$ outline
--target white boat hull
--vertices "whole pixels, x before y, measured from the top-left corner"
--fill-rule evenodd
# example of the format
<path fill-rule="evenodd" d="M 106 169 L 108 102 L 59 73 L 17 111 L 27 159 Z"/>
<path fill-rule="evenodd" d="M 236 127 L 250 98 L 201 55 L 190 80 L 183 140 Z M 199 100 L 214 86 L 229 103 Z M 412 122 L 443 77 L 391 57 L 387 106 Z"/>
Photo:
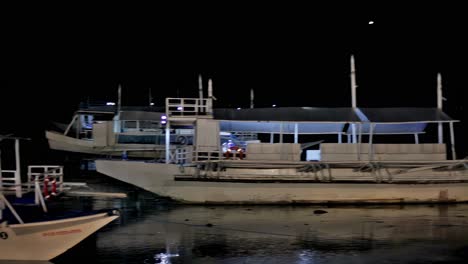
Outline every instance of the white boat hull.
<path fill-rule="evenodd" d="M 46 131 L 46 135 L 50 149 L 72 152 L 99 155 L 122 156 L 123 151 L 126 151 L 129 157 L 148 158 L 159 158 L 164 156 L 164 151 L 159 146 L 152 144 L 117 144 L 110 146 L 95 146 L 93 140 L 79 139 L 54 132 Z"/>
<path fill-rule="evenodd" d="M 174 176 L 182 174 L 178 165 L 129 161 L 103 160 L 96 160 L 97 171 L 114 178 L 134 185 L 159 195 L 169 197 L 181 202 L 201 204 L 205 203 L 212 204 L 280 204 L 297 203 L 312 204 L 335 203 L 433 203 L 468 202 L 468 181 L 432 183 L 374 183 L 356 181 L 352 182 L 242 182 L 204 181 L 184 181 L 174 180 Z M 466 170 L 454 172 L 435 172 L 435 176 L 457 177 L 462 180 L 468 177 Z M 350 169 L 336 169 L 334 176 L 338 178 L 343 175 L 354 173 L 356 177 L 361 176 L 366 173 L 357 173 Z M 416 178 L 428 174 L 424 171 L 409 173 L 405 176 Z M 272 174 L 289 173 L 281 169 L 271 169 L 266 171 Z M 185 167 L 184 174 L 193 174 L 194 167 Z M 257 168 L 243 173 L 252 174 L 259 173 Z M 236 173 L 235 168 L 231 173 Z"/>
<path fill-rule="evenodd" d="M 4 223 L 0 225 L 0 260 L 40 260 L 44 261 L 53 259 L 71 248 L 110 222 L 119 217 L 116 215 L 109 215 L 106 213 L 100 213 L 94 215 L 51 221 L 33 223 L 8 225 Z"/>

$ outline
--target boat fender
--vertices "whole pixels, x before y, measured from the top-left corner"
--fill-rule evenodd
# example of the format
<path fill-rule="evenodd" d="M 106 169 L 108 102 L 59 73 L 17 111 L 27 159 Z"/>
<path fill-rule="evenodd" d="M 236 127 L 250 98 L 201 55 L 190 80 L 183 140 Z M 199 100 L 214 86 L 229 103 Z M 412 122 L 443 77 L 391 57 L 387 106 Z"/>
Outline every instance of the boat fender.
<path fill-rule="evenodd" d="M 51 194 L 52 196 L 56 196 L 57 195 L 56 190 L 56 179 L 54 178 L 51 182 L 52 187 Z"/>
<path fill-rule="evenodd" d="M 49 180 L 49 176 L 45 176 L 44 180 L 43 195 L 47 200 L 50 197 L 48 188 Z"/>

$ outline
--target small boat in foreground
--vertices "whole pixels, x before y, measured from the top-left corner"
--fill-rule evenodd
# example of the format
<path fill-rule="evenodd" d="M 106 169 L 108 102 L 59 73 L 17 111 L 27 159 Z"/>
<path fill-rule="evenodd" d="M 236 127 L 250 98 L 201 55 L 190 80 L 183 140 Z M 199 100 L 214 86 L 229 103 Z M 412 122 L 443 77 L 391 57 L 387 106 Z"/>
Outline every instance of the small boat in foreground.
<path fill-rule="evenodd" d="M 3 170 L 0 166 L 0 260 L 12 260 L 17 261 L 36 260 L 46 261 L 54 258 L 68 250 L 98 230 L 119 217 L 118 211 L 114 210 L 110 210 L 107 212 L 94 212 L 78 215 L 62 217 L 58 219 L 51 219 L 52 215 L 41 215 L 40 218 L 32 220 L 29 222 L 25 222 L 6 195 L 10 194 L 18 198 L 22 196 L 23 192 L 22 188 L 24 184 L 20 183 L 18 138 L 14 138 L 15 142 L 16 157 L 17 165 L 15 170 Z M 34 190 L 36 198 L 40 197 L 42 207 L 45 208 L 43 193 L 36 179 L 36 186 Z M 28 210 L 36 209 L 39 207 L 27 206 L 23 206 Z M 0 141 L 6 138 L 12 138 L 1 136 Z M 13 177 L 7 177 L 6 174 L 13 174 Z"/>
<path fill-rule="evenodd" d="M 27 223 L 9 224 L 5 221 L 0 223 L 0 260 L 50 260 L 65 252 L 112 221 L 119 217 L 116 211 L 98 213 L 86 216 L 73 217 L 64 219 L 39 222 Z M 3 194 L 0 194 L 0 202 L 8 204 Z"/>

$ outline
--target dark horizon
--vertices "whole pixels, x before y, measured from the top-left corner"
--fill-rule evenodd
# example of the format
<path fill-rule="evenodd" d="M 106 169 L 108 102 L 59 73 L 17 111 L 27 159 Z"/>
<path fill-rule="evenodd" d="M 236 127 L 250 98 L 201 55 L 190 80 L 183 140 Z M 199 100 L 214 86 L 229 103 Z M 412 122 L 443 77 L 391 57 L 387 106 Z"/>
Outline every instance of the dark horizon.
<path fill-rule="evenodd" d="M 214 13 L 210 17 L 180 14 L 173 9 L 165 16 L 144 15 L 133 18 L 91 12 L 85 17 L 66 13 L 42 20 L 8 20 L 11 32 L 4 33 L 7 45 L 2 49 L 5 56 L 2 60 L 3 68 L 0 83 L 3 93 L 0 100 L 1 134 L 10 133 L 42 140 L 45 128 L 50 121 L 69 122 L 79 103 L 88 100 L 117 101 L 117 86 L 122 85 L 122 104 L 127 105 L 147 105 L 149 88 L 156 105 L 162 106 L 165 97 L 198 97 L 198 74 L 203 76 L 205 97 L 208 77 L 213 80 L 216 107 L 248 107 L 250 103 L 250 88 L 255 90 L 255 107 L 284 106 L 345 107 L 351 105 L 350 77 L 350 54 L 356 59 L 357 105 L 363 107 L 436 107 L 437 73 L 441 72 L 443 81 L 444 111 L 450 116 L 461 121 L 455 128 L 457 150 L 461 159 L 468 154 L 468 142 L 464 137 L 468 131 L 468 108 L 466 103 L 468 82 L 466 77 L 468 57 L 463 34 L 463 19 L 453 13 L 442 13 L 445 17 L 433 15 L 438 13 L 384 13 L 384 8 L 379 8 L 377 12 L 363 12 L 329 16 L 316 10 L 311 15 L 303 11 L 291 12 L 286 9 L 287 18 L 278 12 L 261 14 L 235 11 Z"/>

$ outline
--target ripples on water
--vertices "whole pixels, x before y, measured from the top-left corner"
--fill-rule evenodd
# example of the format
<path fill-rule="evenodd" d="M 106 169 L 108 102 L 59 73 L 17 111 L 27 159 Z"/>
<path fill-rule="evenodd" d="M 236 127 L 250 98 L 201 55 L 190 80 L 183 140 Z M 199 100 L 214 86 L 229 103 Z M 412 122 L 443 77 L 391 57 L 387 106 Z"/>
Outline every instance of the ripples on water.
<path fill-rule="evenodd" d="M 91 209 L 118 208 L 121 212 L 121 218 L 113 222 L 63 255 L 53 260 L 52 263 L 222 263 L 295 263 L 299 264 L 320 263 L 462 263 L 468 256 L 468 204 L 432 206 L 423 205 L 346 207 L 296 206 L 184 206 L 175 204 L 144 191 L 101 176 L 87 181 L 94 191 L 127 192 L 130 198 L 122 199 L 73 197 L 65 199 L 63 206 L 68 209 Z M 318 214 L 313 212 L 318 209 L 324 210 L 328 213 Z"/>

